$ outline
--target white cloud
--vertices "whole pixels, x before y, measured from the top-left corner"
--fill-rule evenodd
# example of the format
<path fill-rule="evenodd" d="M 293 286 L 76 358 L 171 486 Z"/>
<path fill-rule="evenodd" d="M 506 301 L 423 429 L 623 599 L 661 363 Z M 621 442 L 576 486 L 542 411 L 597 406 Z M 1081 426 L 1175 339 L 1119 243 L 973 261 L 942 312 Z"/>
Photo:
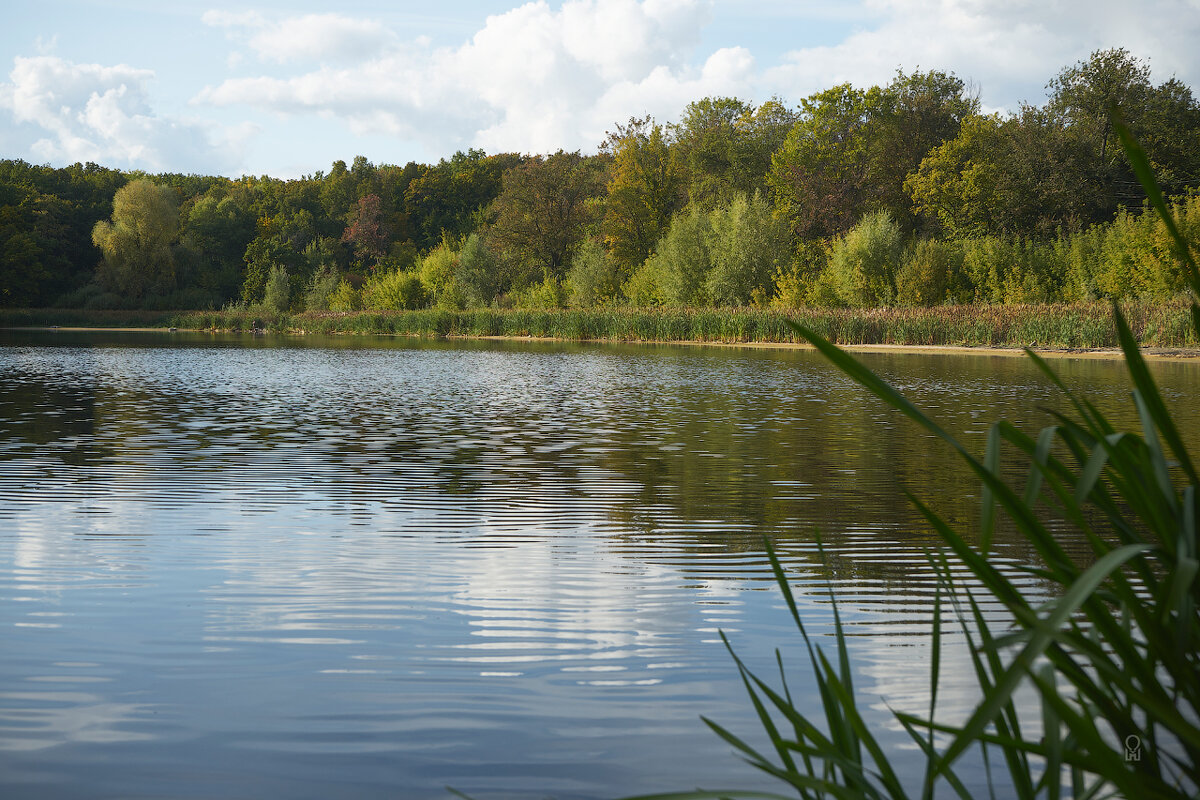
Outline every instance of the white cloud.
<path fill-rule="evenodd" d="M 1040 0 L 867 0 L 833 6 L 790 7 L 779 23 L 797 26 L 830 19 L 855 20 L 859 27 L 837 43 L 791 51 L 774 65 L 760 65 L 747 46 L 727 46 L 709 53 L 697 52 L 714 8 L 709 0 L 569 0 L 556 9 L 541 0 L 490 17 L 470 39 L 457 47 L 433 48 L 426 39 L 404 43 L 376 23 L 329 14 L 268 22 L 258 15 L 206 14 L 207 23 L 242 30 L 245 47 L 260 58 L 283 62 L 309 56 L 322 64 L 301 74 L 237 77 L 206 88 L 193 99 L 199 105 L 252 107 L 290 115 L 314 114 L 343 120 L 355 134 L 420 139 L 427 152 L 442 155 L 461 146 L 533 152 L 595 147 L 614 124 L 649 113 L 661 120 L 675 120 L 688 102 L 717 93 L 754 101 L 777 95 L 793 101 L 846 80 L 864 87 L 889 81 L 897 69 L 949 69 L 979 88 L 984 105 L 994 109 L 1014 109 L 1019 101 L 1041 102 L 1044 84 L 1063 67 L 1097 49 L 1123 45 L 1136 54 L 1169 53 L 1152 63 L 1161 77 L 1200 73 L 1195 49 L 1186 43 L 1200 38 L 1197 15 L 1189 14 L 1185 25 L 1166 11 L 1180 0 L 1147 0 L 1153 8 L 1134 11 L 1116 0 L 1044 2 Z"/>
<path fill-rule="evenodd" d="M 0 84 L 0 108 L 9 110 L 17 122 L 28 124 L 35 134 L 27 149 L 36 158 L 55 163 L 94 161 L 108 165 L 152 170 L 205 169 L 228 162 L 228 149 L 210 145 L 206 130 L 199 125 L 157 117 L 149 106 L 147 84 L 155 77 L 152 71 L 120 65 L 77 64 L 51 55 L 28 58 L 16 57 L 9 83 Z"/>
<path fill-rule="evenodd" d="M 337 13 L 282 15 L 265 11 L 208 11 L 202 18 L 210 33 L 226 37 L 231 46 L 188 74 L 197 86 L 157 86 L 154 72 L 133 67 L 78 63 L 54 57 L 61 43 L 42 39 L 38 58 L 16 58 L 9 83 L 0 82 L 0 107 L 12 113 L 0 130 L 3 151 L 57 162 L 93 159 L 118 166 L 212 172 L 244 167 L 232 155 L 244 152 L 255 121 L 266 128 L 252 172 L 276 172 L 331 153 L 365 152 L 374 158 L 439 158 L 464 147 L 531 152 L 595 148 L 615 124 L 650 113 L 661 121 L 676 120 L 687 103 L 710 94 L 733 95 L 756 102 L 777 94 L 790 103 L 846 80 L 864 87 L 889 81 L 897 69 L 950 69 L 977 88 L 985 109 L 1014 110 L 1020 101 L 1042 103 L 1046 81 L 1093 50 L 1121 46 L 1150 61 L 1156 81 L 1176 76 L 1193 86 L 1200 78 L 1200 0 L 1146 0 L 1136 5 L 1116 0 L 812 0 L 538 0 L 489 17 L 475 27 L 463 27 L 450 9 L 420 16 L 392 14 L 387 25 L 345 6 Z M 157 113 L 149 89 L 168 97 L 192 97 L 189 115 L 222 121 L 202 124 Z M 419 33 L 451 22 L 461 38 L 452 46 L 437 46 Z M 160 81 L 178 80 L 179 66 L 160 66 Z M 790 41 L 824 41 L 823 46 L 783 50 Z M 240 144 L 212 146 L 217 137 L 239 138 Z"/>
<path fill-rule="evenodd" d="M 1200 15 L 1180 12 L 1178 0 L 1149 0 L 1135 5 L 1117 0 L 1078 0 L 1048 3 L 1041 0 L 865 0 L 863 11 L 872 26 L 858 30 L 837 44 L 794 51 L 765 73 L 763 82 L 789 98 L 798 98 L 845 81 L 864 86 L 887 82 L 898 69 L 947 69 L 979 85 L 988 107 L 1015 109 L 1019 102 L 1042 103 L 1044 86 L 1060 70 L 1100 49 L 1124 46 L 1136 56 L 1149 58 L 1157 78 L 1200 74 L 1200 52 L 1193 43 L 1200 39 Z"/>
<path fill-rule="evenodd" d="M 230 29 L 230 38 L 237 40 L 245 38 L 247 44 L 261 59 L 279 63 L 298 62 L 358 61 L 377 55 L 386 47 L 396 42 L 396 36 L 377 21 L 351 18 L 338 14 L 314 14 L 274 21 L 255 11 L 242 12 L 208 11 L 202 17 L 202 22 L 209 26 Z"/>
<path fill-rule="evenodd" d="M 744 48 L 723 49 L 711 55 L 701 67 L 693 66 L 693 57 L 711 9 L 705 0 L 572 0 L 556 11 L 545 2 L 533 2 L 491 17 L 469 41 L 456 48 L 431 48 L 427 42 L 388 42 L 380 30 L 376 53 L 358 47 L 359 62 L 336 68 L 327 65 L 291 78 L 263 76 L 231 79 L 203 90 L 194 102 L 219 106 L 246 105 L 287 114 L 324 113 L 344 118 L 355 131 L 421 138 L 431 151 L 445 153 L 447 144 L 532 152 L 595 147 L 612 123 L 646 113 L 673 119 L 688 102 L 710 93 L 747 93 L 752 90 L 753 60 Z M 271 31 L 303 30 L 302 19 L 274 24 Z M 256 37 L 248 42 L 261 53 L 269 52 Z"/>
<path fill-rule="evenodd" d="M 201 18 L 202 23 L 208 26 L 229 28 L 250 27 L 255 28 L 267 26 L 267 19 L 257 11 L 234 12 L 223 10 L 209 10 L 204 13 Z"/>

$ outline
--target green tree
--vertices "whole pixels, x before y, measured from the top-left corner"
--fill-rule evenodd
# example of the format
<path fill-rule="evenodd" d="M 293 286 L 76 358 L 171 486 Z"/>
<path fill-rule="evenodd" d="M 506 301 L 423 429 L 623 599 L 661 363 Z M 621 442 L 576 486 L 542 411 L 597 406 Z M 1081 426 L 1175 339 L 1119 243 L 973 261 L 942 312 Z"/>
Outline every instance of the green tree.
<path fill-rule="evenodd" d="M 1108 220 L 1119 207 L 1140 207 L 1146 196 L 1117 140 L 1114 115 L 1119 115 L 1143 143 L 1152 166 L 1160 172 L 1166 192 L 1180 192 L 1200 181 L 1200 135 L 1196 134 L 1200 123 L 1200 110 L 1188 88 L 1174 78 L 1155 88 L 1151 81 L 1149 64 L 1123 48 L 1094 51 L 1088 58 L 1062 70 L 1049 84 L 1048 113 L 1060 116 L 1073 136 L 1077 136 L 1089 158 L 1087 179 L 1098 187 L 1099 199 L 1092 221 Z"/>
<path fill-rule="evenodd" d="M 1064 118 L 1040 108 L 1025 106 L 1018 115 L 1005 120 L 996 115 L 965 119 L 958 136 L 934 149 L 904 184 L 917 210 L 951 236 L 1006 235 L 1048 237 L 1063 228 L 1074 230 L 1104 218 L 1106 204 L 1103 187 L 1094 177 L 1094 163 L 1086 142 L 1069 127 Z"/>
<path fill-rule="evenodd" d="M 1063 116 L 1076 133 L 1088 141 L 1102 170 L 1109 168 L 1125 158 L 1115 137 L 1113 110 L 1135 120 L 1141 117 L 1152 89 L 1148 62 L 1133 57 L 1124 47 L 1092 52 L 1089 58 L 1064 69 L 1046 86 L 1051 91 L 1048 109 Z"/>
<path fill-rule="evenodd" d="M 31 293 L 24 305 L 40 305 L 78 302 L 74 292 L 95 281 L 97 261 L 103 256 L 92 242 L 91 234 L 96 223 L 111 216 L 113 196 L 129 180 L 123 173 L 93 164 L 77 163 L 64 168 L 31 165 L 21 160 L 0 160 L 0 206 L 16 206 L 7 219 L 14 225 L 14 214 L 21 219 L 18 228 L 9 231 L 22 234 L 11 243 L 9 263 L 21 271 L 12 287 L 22 283 Z M 36 256 L 27 247 L 31 242 L 36 251 Z"/>
<path fill-rule="evenodd" d="M 263 305 L 275 312 L 285 312 L 290 308 L 291 290 L 291 281 L 286 268 L 276 263 L 271 268 L 264 290 Z"/>
<path fill-rule="evenodd" d="M 770 299 L 775 275 L 789 261 L 791 242 L 787 224 L 773 214 L 769 203 L 759 194 L 752 197 L 738 196 L 725 208 L 715 210 L 711 216 L 712 239 L 711 254 L 712 266 L 705 281 L 706 295 L 713 305 L 763 305 Z"/>
<path fill-rule="evenodd" d="M 221 197 L 219 192 L 211 191 L 196 199 L 187 212 L 180 237 L 181 249 L 193 266 L 186 280 L 222 301 L 234 298 L 239 293 L 244 265 L 243 257 L 249 243 L 254 237 L 254 220 L 248 209 L 243 208 L 230 196 Z"/>
<path fill-rule="evenodd" d="M 737 121 L 735 129 L 737 133 L 736 144 L 732 156 L 732 184 L 737 192 L 750 196 L 757 192 L 767 195 L 769 188 L 767 178 L 772 166 L 772 156 L 783 144 L 799 117 L 798 113 L 788 108 L 776 97 L 753 109 L 747 110 Z"/>
<path fill-rule="evenodd" d="M 412 232 L 413 242 L 419 251 L 427 251 L 438 245 L 444 232 L 456 240 L 479 228 L 480 215 L 501 191 L 504 171 L 520 163 L 520 157 L 513 154 L 488 155 L 479 149 L 456 153 L 449 161 L 444 159 L 436 165 L 424 167 L 420 175 L 409 181 L 404 192 L 404 210 L 407 225 Z"/>
<path fill-rule="evenodd" d="M 936 223 L 951 238 L 978 235 L 1002 231 L 1008 223 L 1007 215 L 1000 205 L 999 191 L 1006 178 L 1005 162 L 1009 148 L 1003 133 L 1004 122 L 998 114 L 984 116 L 973 116 L 964 121 L 957 136 L 935 148 L 922 162 L 918 170 L 908 177 L 905 186 L 917 212 Z"/>
<path fill-rule="evenodd" d="M 687 105 L 680 123 L 669 126 L 679 162 L 686 168 L 688 179 L 688 195 L 691 203 L 707 208 L 728 200 L 737 189 L 737 178 L 734 167 L 740 144 L 739 121 L 753 108 L 739 99 L 724 97 L 708 97 Z"/>
<path fill-rule="evenodd" d="M 42 257 L 43 253 L 33 234 L 34 222 L 32 210 L 26 202 L 26 194 L 13 187 L 0 184 L 0 306 L 34 306 L 40 298 L 42 284 L 50 276 Z"/>
<path fill-rule="evenodd" d="M 493 249 L 489 247 L 483 238 L 475 233 L 471 233 L 464 241 L 459 251 L 455 279 L 463 294 L 465 303 L 470 307 L 487 306 L 503 291 L 510 287 L 505 284 L 499 259 Z"/>
<path fill-rule="evenodd" d="M 611 173 L 607 186 L 607 200 L 603 228 L 606 247 L 624 274 L 628 275 L 643 263 L 666 230 L 675 211 L 683 205 L 685 191 L 685 175 L 671 151 L 668 136 L 663 127 L 648 117 L 632 120 L 609 135 L 603 149 L 612 155 Z"/>
<path fill-rule="evenodd" d="M 802 100 L 800 118 L 773 157 L 769 181 L 781 212 L 791 221 L 796 234 L 803 239 L 824 238 L 844 232 L 869 209 L 885 209 L 904 227 L 911 228 L 915 222 L 904 188 L 905 177 L 919 166 L 930 150 L 957 135 L 962 121 L 977 108 L 977 101 L 966 96 L 964 83 L 953 74 L 935 71 L 907 75 L 900 72 L 888 86 L 862 90 L 845 83 Z"/>
<path fill-rule="evenodd" d="M 752 195 L 756 191 L 766 191 L 766 175 L 771 165 L 771 156 L 782 144 L 798 117 L 775 98 L 757 108 L 739 99 L 724 97 L 708 97 L 688 105 L 679 123 L 670 126 L 673 144 L 679 162 L 687 172 L 689 202 L 708 209 L 728 204 L 738 194 Z"/>
<path fill-rule="evenodd" d="M 654 254 L 647 260 L 646 267 L 654 275 L 663 303 L 675 306 L 696 306 L 708 303 L 706 280 L 712 267 L 713 215 L 695 204 L 675 216 L 665 234 L 656 247 Z"/>
<path fill-rule="evenodd" d="M 175 240 L 179 225 L 179 215 L 175 191 L 140 178 L 123 186 L 114 196 L 111 222 L 102 220 L 95 225 L 92 234 L 93 243 L 104 253 L 97 277 L 107 289 L 132 298 L 142 298 L 148 294 L 165 295 L 175 288 L 175 264 L 171 246 Z"/>
<path fill-rule="evenodd" d="M 870 136 L 868 131 L 878 91 L 871 95 L 847 83 L 804 98 L 801 104 L 801 116 L 773 158 L 769 181 L 780 213 L 790 221 L 797 236 L 804 239 L 828 237 L 847 230 L 861 214 L 864 206 Z"/>
<path fill-rule="evenodd" d="M 963 121 L 978 113 L 978 100 L 967 95 L 963 81 L 951 73 L 935 71 L 907 73 L 898 72 L 894 80 L 878 95 L 878 105 L 870 110 L 873 116 L 867 168 L 871 207 L 887 210 L 903 228 L 913 230 L 917 222 L 909 197 L 904 190 L 904 182 L 909 175 L 918 169 L 923 160 L 933 149 L 958 136 Z"/>
<path fill-rule="evenodd" d="M 432 301 L 443 307 L 460 307 L 462 303 L 462 291 L 458 285 L 456 277 L 459 267 L 459 256 L 448 238 L 443 238 L 442 242 L 419 260 L 416 271 L 427 294 Z"/>
<path fill-rule="evenodd" d="M 326 263 L 321 265 L 314 273 L 304 293 L 304 311 L 328 311 L 339 286 L 341 280 L 335 267 L 331 264 Z"/>
<path fill-rule="evenodd" d="M 503 177 L 503 189 L 491 206 L 494 221 L 488 231 L 488 240 L 511 260 L 525 267 L 524 272 L 541 277 L 562 278 L 574 252 L 597 216 L 597 200 L 602 191 L 602 179 L 598 159 L 584 157 L 578 152 L 568 153 L 561 150 L 547 157 L 535 156 L 508 170 Z"/>
<path fill-rule="evenodd" d="M 884 210 L 868 214 L 848 232 L 834 242 L 824 277 L 835 293 L 841 304 L 854 307 L 890 306 L 896 299 L 895 275 L 904 253 L 904 235 L 898 224 Z"/>
<path fill-rule="evenodd" d="M 577 307 L 590 308 L 616 299 L 620 294 L 621 287 L 619 273 L 615 264 L 606 251 L 602 243 L 593 238 L 588 238 L 577 249 L 573 258 L 567 281 L 570 304 Z"/>

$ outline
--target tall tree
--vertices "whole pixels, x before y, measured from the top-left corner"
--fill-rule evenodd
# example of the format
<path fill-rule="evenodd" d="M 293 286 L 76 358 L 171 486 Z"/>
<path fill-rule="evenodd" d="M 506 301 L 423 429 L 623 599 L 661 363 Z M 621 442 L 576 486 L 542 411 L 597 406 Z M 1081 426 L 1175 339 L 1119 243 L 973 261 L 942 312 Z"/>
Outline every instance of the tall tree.
<path fill-rule="evenodd" d="M 49 275 L 43 260 L 43 253 L 33 234 L 34 222 L 32 211 L 23 194 L 13 187 L 0 184 L 0 306 L 25 306 L 36 305 L 40 299 L 42 285 Z"/>
<path fill-rule="evenodd" d="M 1063 69 L 1046 87 L 1051 91 L 1047 110 L 1062 115 L 1077 134 L 1089 141 L 1100 164 L 1110 165 L 1120 158 L 1120 150 L 1113 124 L 1115 112 L 1134 119 L 1142 117 L 1151 88 L 1149 63 L 1133 57 L 1124 47 L 1093 52 L 1087 60 Z"/>
<path fill-rule="evenodd" d="M 1062 228 L 1077 229 L 1102 216 L 1105 203 L 1099 184 L 1091 179 L 1093 162 L 1085 142 L 1063 123 L 1062 117 L 1028 105 L 1016 116 L 1005 120 L 997 115 L 972 117 L 964 122 L 958 136 L 934 149 L 904 184 L 916 211 L 954 237 L 993 234 L 1046 237 Z"/>
<path fill-rule="evenodd" d="M 1062 70 L 1048 85 L 1050 92 L 1047 112 L 1062 116 L 1065 125 L 1081 140 L 1092 158 L 1091 176 L 1105 199 L 1097 219 L 1108 219 L 1120 207 L 1140 206 L 1145 196 L 1117 140 L 1114 125 L 1115 115 L 1120 115 L 1145 148 L 1168 192 L 1177 193 L 1197 182 L 1197 170 L 1200 165 L 1200 111 L 1188 87 L 1173 79 L 1157 87 L 1152 84 L 1149 63 L 1122 48 L 1094 51 L 1088 58 Z"/>
<path fill-rule="evenodd" d="M 641 265 L 665 232 L 675 211 L 683 205 L 685 198 L 685 175 L 671 150 L 668 135 L 660 125 L 648 117 L 631 119 L 628 125 L 618 125 L 603 145 L 604 152 L 611 153 L 612 159 L 603 229 L 606 246 L 616 262 L 626 275 Z"/>
<path fill-rule="evenodd" d="M 116 191 L 111 222 L 101 220 L 93 229 L 93 242 L 103 252 L 103 260 L 98 271 L 99 281 L 110 290 L 134 298 L 141 298 L 148 294 L 164 295 L 175 288 L 174 258 L 171 247 L 179 227 L 179 215 L 175 191 L 140 178 Z"/>
<path fill-rule="evenodd" d="M 907 228 L 915 224 L 903 186 L 906 178 L 933 148 L 957 135 L 961 121 L 977 109 L 977 102 L 966 95 L 964 83 L 952 74 L 935 71 L 907 75 L 900 72 L 888 86 L 861 90 L 845 84 L 810 96 L 802 101 L 800 118 L 773 159 L 770 180 L 780 210 L 792 221 L 796 234 L 803 238 L 823 238 L 846 231 L 869 209 L 883 209 Z"/>
<path fill-rule="evenodd" d="M 756 108 L 740 99 L 725 97 L 707 97 L 688 105 L 680 122 L 670 126 L 673 148 L 687 175 L 689 201 L 706 209 L 726 205 L 739 195 L 751 196 L 756 191 L 766 191 L 766 175 L 771 165 L 771 156 L 782 144 L 798 117 L 775 98 Z"/>
<path fill-rule="evenodd" d="M 369 194 L 360 198 L 350 214 L 348 224 L 341 237 L 342 241 L 352 245 L 358 265 L 372 271 L 389 249 L 390 233 L 383 216 L 382 200 L 375 194 Z"/>
<path fill-rule="evenodd" d="M 520 157 L 513 154 L 486 155 L 482 150 L 472 150 L 457 153 L 450 159 L 424 169 L 423 173 L 409 182 L 405 190 L 404 208 L 417 248 L 427 251 L 438 245 L 446 233 L 452 238 L 461 238 L 477 228 L 480 212 L 488 206 L 501 191 L 503 174 L 510 167 L 520 163 Z"/>
<path fill-rule="evenodd" d="M 595 220 L 597 200 L 603 188 L 600 162 L 594 158 L 585 158 L 579 152 L 569 153 L 561 151 L 546 157 L 534 157 L 508 170 L 503 177 L 503 189 L 492 205 L 493 222 L 489 230 L 489 239 L 498 248 L 544 277 L 562 278 L 575 249 L 585 236 L 588 226 Z"/>
<path fill-rule="evenodd" d="M 181 273 L 181 278 L 197 285 L 212 296 L 214 304 L 223 303 L 237 296 L 242 279 L 244 253 L 255 232 L 254 221 L 249 210 L 240 206 L 234 198 L 222 195 L 224 191 L 217 189 L 196 199 L 184 216 L 184 225 L 180 237 L 181 248 L 179 254 L 186 269 Z"/>
<path fill-rule="evenodd" d="M 792 224 L 799 238 L 824 238 L 849 229 L 865 208 L 871 133 L 870 129 L 880 97 L 878 88 L 869 93 L 846 83 L 803 99 L 801 106 L 801 116 L 773 158 L 769 182 L 775 194 L 777 208 Z"/>
<path fill-rule="evenodd" d="M 902 187 L 907 176 L 918 169 L 923 159 L 936 147 L 958 135 L 962 122 L 978 111 L 978 100 L 968 95 L 963 81 L 951 73 L 935 71 L 908 73 L 899 72 L 881 94 L 879 106 L 872 111 L 876 115 L 869 159 L 869 186 L 875 208 L 886 210 L 896 222 L 905 228 L 913 228 L 917 223 L 909 198 Z"/>
<path fill-rule="evenodd" d="M 728 199 L 737 188 L 734 166 L 739 147 L 738 121 L 753 108 L 737 98 L 721 97 L 706 97 L 687 106 L 679 123 L 670 126 L 679 161 L 687 170 L 689 200 L 705 208 L 710 208 Z"/>

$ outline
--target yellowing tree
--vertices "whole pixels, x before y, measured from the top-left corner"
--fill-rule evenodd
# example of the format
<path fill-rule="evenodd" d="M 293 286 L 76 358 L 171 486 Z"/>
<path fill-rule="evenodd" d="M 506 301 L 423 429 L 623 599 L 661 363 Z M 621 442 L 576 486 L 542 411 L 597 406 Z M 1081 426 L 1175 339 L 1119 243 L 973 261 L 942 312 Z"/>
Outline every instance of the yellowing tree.
<path fill-rule="evenodd" d="M 179 229 L 179 214 L 174 190 L 138 178 L 115 192 L 111 222 L 102 220 L 93 227 L 92 240 L 104 255 L 97 276 L 101 284 L 111 291 L 133 298 L 141 298 L 149 294 L 164 295 L 175 288 L 175 265 L 171 247 Z"/>
<path fill-rule="evenodd" d="M 613 160 L 604 221 L 604 238 L 610 253 L 618 265 L 627 273 L 641 265 L 668 228 L 673 214 L 683 203 L 685 196 L 685 175 L 672 154 L 662 126 L 654 123 L 648 118 L 632 120 L 610 135 L 604 147 L 611 151 Z"/>

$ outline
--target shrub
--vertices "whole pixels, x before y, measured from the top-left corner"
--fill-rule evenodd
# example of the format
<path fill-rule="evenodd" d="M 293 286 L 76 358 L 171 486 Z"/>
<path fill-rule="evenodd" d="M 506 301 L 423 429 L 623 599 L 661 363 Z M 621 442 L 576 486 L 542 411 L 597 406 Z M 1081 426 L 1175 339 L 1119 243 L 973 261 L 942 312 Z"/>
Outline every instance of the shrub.
<path fill-rule="evenodd" d="M 769 203 L 757 193 L 752 197 L 738 196 L 725 208 L 712 212 L 711 268 L 705 282 L 706 294 L 714 305 L 745 305 L 755 301 L 760 305 L 771 295 L 775 273 L 787 264 L 791 249 L 789 228 L 784 220 L 775 216 Z"/>
<path fill-rule="evenodd" d="M 361 293 L 347 280 L 343 278 L 329 298 L 329 311 L 346 312 L 359 310 L 363 307 Z"/>
<path fill-rule="evenodd" d="M 676 306 L 697 306 L 707 304 L 706 280 L 712 267 L 711 249 L 713 237 L 712 219 L 715 215 L 704 212 L 696 205 L 674 217 L 667 231 L 646 263 L 646 268 L 654 277 L 654 283 L 664 304 Z"/>
<path fill-rule="evenodd" d="M 416 271 L 405 271 L 401 270 L 372 276 L 362 288 L 362 304 L 364 308 L 375 310 L 408 310 L 422 308 L 428 304 L 427 293 L 421 279 Z"/>
<path fill-rule="evenodd" d="M 264 289 L 264 297 L 263 304 L 267 309 L 279 313 L 287 311 L 290 306 L 291 289 L 289 276 L 286 268 L 277 264 L 272 266 Z"/>
<path fill-rule="evenodd" d="M 304 307 L 306 311 L 325 311 L 331 309 L 331 301 L 338 289 L 340 281 L 336 268 L 330 264 L 322 264 L 313 275 L 308 285 L 304 298 Z"/>
<path fill-rule="evenodd" d="M 917 306 L 931 306 L 941 304 L 949 299 L 958 300 L 961 295 L 967 293 L 953 284 L 966 282 L 959 280 L 962 272 L 962 255 L 960 250 L 952 244 L 929 239 L 922 239 L 917 242 L 895 275 L 897 302 L 902 305 Z"/>
<path fill-rule="evenodd" d="M 774 277 L 774 305 L 783 308 L 796 308 L 814 304 L 814 288 L 828 261 L 828 254 L 825 242 L 818 240 L 802 240 L 794 245 L 792 256 L 788 264 L 778 269 Z"/>
<path fill-rule="evenodd" d="M 630 304 L 638 307 L 661 306 L 664 302 L 664 297 L 654 265 L 648 260 L 636 270 L 622 286 L 622 293 Z"/>
<path fill-rule="evenodd" d="M 892 305 L 895 301 L 895 272 L 900 264 L 904 249 L 904 241 L 901 229 L 885 210 L 866 214 L 858 224 L 833 244 L 826 273 L 827 284 L 843 305 L 855 307 Z"/>
<path fill-rule="evenodd" d="M 608 255 L 602 243 L 589 239 L 582 243 L 573 258 L 567 281 L 567 287 L 570 305 L 582 308 L 590 308 L 614 300 L 620 293 L 619 268 Z"/>
<path fill-rule="evenodd" d="M 462 295 L 464 305 L 468 307 L 482 307 L 490 304 L 502 290 L 500 262 L 494 251 L 476 234 L 472 233 L 465 240 L 458 254 L 458 260 L 454 275 L 458 288 Z"/>
<path fill-rule="evenodd" d="M 563 282 L 553 277 L 545 277 L 542 282 L 533 284 L 513 293 L 514 302 L 518 308 L 533 309 L 543 309 L 566 308 L 568 296 L 567 288 Z"/>
<path fill-rule="evenodd" d="M 458 254 L 447 239 L 443 238 L 441 242 L 419 261 L 416 271 L 429 299 L 436 303 L 440 302 L 443 296 L 449 293 L 456 297 L 461 297 L 461 290 L 453 289 L 459 265 Z"/>

